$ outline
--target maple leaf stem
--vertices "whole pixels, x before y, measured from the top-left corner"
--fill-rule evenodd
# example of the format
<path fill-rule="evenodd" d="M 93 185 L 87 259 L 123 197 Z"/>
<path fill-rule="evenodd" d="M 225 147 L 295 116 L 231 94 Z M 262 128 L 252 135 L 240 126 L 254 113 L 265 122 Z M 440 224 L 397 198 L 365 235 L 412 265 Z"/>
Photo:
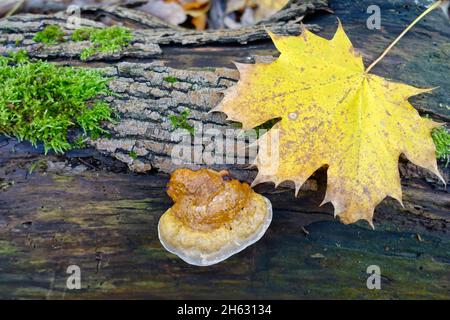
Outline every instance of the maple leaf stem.
<path fill-rule="evenodd" d="M 365 73 L 368 74 L 375 65 L 381 61 L 398 42 L 402 39 L 405 34 L 427 15 L 432 11 L 437 8 L 443 4 L 443 0 L 438 0 L 440 1 L 437 1 L 432 5 L 417 18 L 392 42 L 390 46 L 385 49 L 381 56 L 377 59 L 366 69 Z"/>

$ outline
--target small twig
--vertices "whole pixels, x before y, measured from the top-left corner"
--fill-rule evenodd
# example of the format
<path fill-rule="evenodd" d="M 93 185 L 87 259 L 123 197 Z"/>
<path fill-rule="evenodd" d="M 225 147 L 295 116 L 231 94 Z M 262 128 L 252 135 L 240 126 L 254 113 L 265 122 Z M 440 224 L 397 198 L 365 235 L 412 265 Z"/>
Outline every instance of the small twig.
<path fill-rule="evenodd" d="M 422 237 L 418 234 L 416 234 L 416 238 L 419 242 L 423 242 L 423 241 Z"/>

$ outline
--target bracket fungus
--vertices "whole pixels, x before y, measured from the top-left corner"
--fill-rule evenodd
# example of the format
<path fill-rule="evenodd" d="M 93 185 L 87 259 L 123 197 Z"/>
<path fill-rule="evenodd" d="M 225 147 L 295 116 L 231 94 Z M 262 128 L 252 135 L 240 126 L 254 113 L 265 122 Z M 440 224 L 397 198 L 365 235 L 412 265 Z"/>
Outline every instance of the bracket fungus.
<path fill-rule="evenodd" d="M 160 242 L 170 252 L 175 254 L 189 264 L 200 266 L 209 266 L 220 262 L 241 251 L 257 241 L 264 235 L 272 220 L 272 206 L 268 199 L 254 192 L 249 185 L 230 178 L 227 171 L 218 172 L 207 169 L 201 169 L 197 171 L 186 169 L 179 169 L 173 173 L 169 182 L 167 193 L 174 200 L 174 205 L 166 211 L 159 221 L 158 230 Z"/>

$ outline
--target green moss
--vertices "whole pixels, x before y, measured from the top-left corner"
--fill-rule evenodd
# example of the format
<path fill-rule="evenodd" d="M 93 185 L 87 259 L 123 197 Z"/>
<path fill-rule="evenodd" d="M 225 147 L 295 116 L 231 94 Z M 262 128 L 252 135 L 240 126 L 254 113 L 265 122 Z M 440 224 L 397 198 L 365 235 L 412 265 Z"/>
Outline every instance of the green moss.
<path fill-rule="evenodd" d="M 75 30 L 71 37 L 72 41 L 82 41 L 89 40 L 93 45 L 83 50 L 80 56 L 82 60 L 85 60 L 92 55 L 100 53 L 113 53 L 120 50 L 124 47 L 128 45 L 133 38 L 132 32 L 127 28 L 119 26 L 113 26 L 100 29 L 85 27 Z"/>
<path fill-rule="evenodd" d="M 179 129 L 184 129 L 188 131 L 191 135 L 195 135 L 195 128 L 191 125 L 189 124 L 187 120 L 190 114 L 189 110 L 187 109 L 186 109 L 182 111 L 180 115 L 171 115 L 169 116 L 169 120 L 170 120 L 174 130 Z"/>
<path fill-rule="evenodd" d="M 134 151 L 130 151 L 129 156 L 134 160 L 136 160 L 138 156 L 136 152 Z"/>
<path fill-rule="evenodd" d="M 0 133 L 16 137 L 20 140 L 27 140 L 35 146 L 38 142 L 42 142 L 46 153 L 50 150 L 61 153 L 74 147 L 68 138 L 69 131 L 81 128 L 85 137 L 89 136 L 95 139 L 106 132 L 102 127 L 102 121 L 113 121 L 112 111 L 106 102 L 97 99 L 102 95 L 110 93 L 107 86 L 109 79 L 103 76 L 101 71 L 70 67 L 60 67 L 44 61 L 31 62 L 22 55 L 17 54 L 9 57 L 0 57 L 0 110 Z"/>
<path fill-rule="evenodd" d="M 64 41 L 64 32 L 60 26 L 56 25 L 48 25 L 41 31 L 37 32 L 33 39 L 36 42 L 38 42 L 53 45 L 51 44 L 56 44 L 61 42 Z"/>
<path fill-rule="evenodd" d="M 83 130 L 85 136 L 89 136 L 93 139 L 98 139 L 102 135 L 109 132 L 103 128 L 98 124 L 105 120 L 112 120 L 112 111 L 109 106 L 109 104 L 104 101 L 99 100 L 93 103 L 90 108 L 86 108 L 80 113 L 76 117 L 76 121 Z"/>
<path fill-rule="evenodd" d="M 268 121 L 253 129 L 256 131 L 257 138 L 260 138 L 260 136 L 271 129 L 272 129 L 273 126 L 281 120 L 281 118 L 277 118 L 269 120 Z"/>
<path fill-rule="evenodd" d="M 446 167 L 450 162 L 450 133 L 446 127 L 439 127 L 434 129 L 432 135 L 436 148 L 436 154 L 437 158 L 446 163 Z"/>
<path fill-rule="evenodd" d="M 166 82 L 170 83 L 174 83 L 178 82 L 178 78 L 171 76 L 167 76 L 169 77 L 165 77 L 164 80 Z"/>

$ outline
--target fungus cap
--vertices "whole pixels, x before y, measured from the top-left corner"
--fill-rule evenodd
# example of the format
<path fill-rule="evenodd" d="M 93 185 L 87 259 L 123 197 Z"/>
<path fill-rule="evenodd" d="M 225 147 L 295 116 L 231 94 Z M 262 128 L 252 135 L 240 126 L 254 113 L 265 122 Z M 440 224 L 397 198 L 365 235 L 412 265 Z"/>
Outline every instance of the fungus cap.
<path fill-rule="evenodd" d="M 217 172 L 207 169 L 202 169 L 196 172 L 186 169 L 179 169 L 173 173 L 168 186 L 168 193 L 176 203 L 166 211 L 159 221 L 158 230 L 159 238 L 165 249 L 176 255 L 189 264 L 200 266 L 208 266 L 218 263 L 243 250 L 260 239 L 264 235 L 272 220 L 272 209 L 270 201 L 266 198 L 254 192 L 247 184 L 228 178 L 228 171 Z"/>

